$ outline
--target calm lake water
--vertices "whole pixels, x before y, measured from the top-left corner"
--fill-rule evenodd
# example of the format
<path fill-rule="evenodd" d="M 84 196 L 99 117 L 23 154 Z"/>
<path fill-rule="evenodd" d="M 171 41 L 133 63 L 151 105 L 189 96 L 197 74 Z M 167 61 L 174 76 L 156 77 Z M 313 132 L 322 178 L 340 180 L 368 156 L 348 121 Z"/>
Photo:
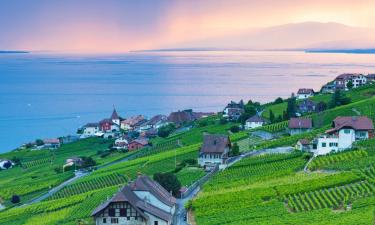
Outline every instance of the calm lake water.
<path fill-rule="evenodd" d="M 40 138 L 54 137 L 74 133 L 76 128 L 88 122 L 94 122 L 110 116 L 114 104 L 122 117 L 139 114 L 150 116 L 160 113 L 167 114 L 174 110 L 191 108 L 198 111 L 220 111 L 229 100 L 251 99 L 267 103 L 279 96 L 285 97 L 296 91 L 300 87 L 319 89 L 321 85 L 343 72 L 375 73 L 375 55 L 290 52 L 151 52 L 146 53 L 132 53 L 121 55 L 60 55 L 38 54 L 0 54 L 0 152 L 8 151 L 25 142 Z"/>

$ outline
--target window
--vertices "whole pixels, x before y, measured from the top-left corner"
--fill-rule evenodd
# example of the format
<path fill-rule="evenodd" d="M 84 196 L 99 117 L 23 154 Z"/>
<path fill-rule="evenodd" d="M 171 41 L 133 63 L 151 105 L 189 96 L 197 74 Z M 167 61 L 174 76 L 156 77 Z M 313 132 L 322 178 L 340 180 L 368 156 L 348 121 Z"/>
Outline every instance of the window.
<path fill-rule="evenodd" d="M 126 217 L 127 216 L 126 209 L 125 208 L 121 208 L 120 211 L 120 216 L 122 217 Z"/>
<path fill-rule="evenodd" d="M 108 215 L 111 217 L 114 217 L 115 215 L 115 209 L 114 208 L 110 208 L 108 211 Z"/>
<path fill-rule="evenodd" d="M 103 218 L 102 222 L 105 223 L 107 222 L 107 219 L 105 218 Z"/>
<path fill-rule="evenodd" d="M 350 130 L 348 129 L 344 129 L 344 133 L 346 134 L 350 134 Z"/>
<path fill-rule="evenodd" d="M 154 221 L 154 225 L 158 225 L 158 221 Z"/>
<path fill-rule="evenodd" d="M 117 224 L 119 222 L 118 218 L 111 218 L 111 223 Z"/>
<path fill-rule="evenodd" d="M 329 146 L 332 147 L 337 147 L 338 145 L 338 143 L 329 143 Z"/>
<path fill-rule="evenodd" d="M 326 147 L 326 143 L 324 142 L 322 142 L 321 146 L 324 147 Z"/>

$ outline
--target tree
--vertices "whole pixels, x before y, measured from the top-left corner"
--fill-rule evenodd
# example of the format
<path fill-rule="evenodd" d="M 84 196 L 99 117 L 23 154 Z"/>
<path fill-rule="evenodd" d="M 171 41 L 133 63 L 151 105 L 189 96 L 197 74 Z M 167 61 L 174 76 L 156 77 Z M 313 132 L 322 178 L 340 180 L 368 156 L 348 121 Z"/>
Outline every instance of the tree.
<path fill-rule="evenodd" d="M 349 80 L 346 86 L 348 89 L 352 89 L 354 86 L 353 81 L 351 80 Z"/>
<path fill-rule="evenodd" d="M 331 97 L 331 99 L 329 103 L 329 108 L 334 108 L 334 107 L 348 104 L 352 101 L 351 100 L 348 96 L 347 98 L 344 93 L 342 93 L 338 88 Z"/>
<path fill-rule="evenodd" d="M 274 123 L 275 121 L 275 116 L 272 110 L 270 110 L 269 113 L 269 118 L 271 123 Z"/>
<path fill-rule="evenodd" d="M 38 138 L 35 142 L 37 146 L 41 146 L 45 144 L 44 143 L 43 140 L 39 139 Z"/>
<path fill-rule="evenodd" d="M 16 195 L 13 195 L 11 199 L 11 201 L 14 205 L 15 204 L 20 202 L 20 196 Z"/>
<path fill-rule="evenodd" d="M 237 143 L 234 143 L 232 147 L 230 152 L 230 156 L 238 156 L 240 154 L 239 147 Z"/>
<path fill-rule="evenodd" d="M 90 157 L 86 157 L 85 156 L 81 157 L 81 158 L 83 162 L 82 163 L 82 168 L 84 168 L 91 167 L 96 165 L 96 161 Z"/>
<path fill-rule="evenodd" d="M 322 101 L 318 103 L 316 109 L 317 112 L 321 112 L 326 110 L 327 108 L 327 104 L 324 102 Z"/>
<path fill-rule="evenodd" d="M 173 124 L 169 124 L 167 125 L 162 127 L 158 129 L 158 135 L 159 137 L 163 137 L 164 138 L 169 136 L 171 132 L 173 132 L 175 129 L 175 125 Z"/>
<path fill-rule="evenodd" d="M 292 97 L 288 99 L 287 106 L 286 116 L 287 118 L 285 119 L 289 119 L 295 116 L 296 112 L 296 98 L 294 97 Z"/>
<path fill-rule="evenodd" d="M 284 102 L 282 98 L 280 97 L 278 97 L 274 102 L 274 104 L 279 104 Z"/>
<path fill-rule="evenodd" d="M 172 193 L 174 196 L 178 196 L 179 192 L 181 188 L 181 184 L 179 180 L 177 178 L 175 174 L 171 173 L 156 173 L 153 175 L 153 179 L 157 182 L 169 192 L 173 192 Z"/>
<path fill-rule="evenodd" d="M 230 129 L 231 132 L 234 133 L 238 133 L 240 131 L 240 127 L 236 125 L 233 125 Z"/>
<path fill-rule="evenodd" d="M 9 161 L 6 161 L 3 165 L 3 166 L 5 169 L 9 169 L 12 165 L 13 164 Z"/>

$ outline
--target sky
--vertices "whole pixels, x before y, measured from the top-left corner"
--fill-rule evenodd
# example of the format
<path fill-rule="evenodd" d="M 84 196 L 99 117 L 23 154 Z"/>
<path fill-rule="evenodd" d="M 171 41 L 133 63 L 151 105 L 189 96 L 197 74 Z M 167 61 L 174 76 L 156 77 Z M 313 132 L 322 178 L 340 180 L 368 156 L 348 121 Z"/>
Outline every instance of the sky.
<path fill-rule="evenodd" d="M 181 43 L 207 39 L 256 28 L 269 27 L 291 23 L 300 23 L 309 21 L 320 22 L 334 22 L 356 27 L 375 28 L 375 13 L 372 12 L 375 7 L 375 0 L 229 0 L 108 0 L 0 0 L 0 50 L 7 50 L 52 51 L 67 52 L 126 52 L 132 50 L 152 49 L 165 48 L 169 46 L 177 46 Z"/>

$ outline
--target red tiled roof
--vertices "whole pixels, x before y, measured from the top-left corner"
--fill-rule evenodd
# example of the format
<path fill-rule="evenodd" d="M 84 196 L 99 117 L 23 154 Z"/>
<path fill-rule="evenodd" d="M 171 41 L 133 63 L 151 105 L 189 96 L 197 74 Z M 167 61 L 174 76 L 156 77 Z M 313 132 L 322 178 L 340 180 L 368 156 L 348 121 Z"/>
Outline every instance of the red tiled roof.
<path fill-rule="evenodd" d="M 312 120 L 308 118 L 291 118 L 289 121 L 289 128 L 294 129 L 302 128 L 303 129 L 311 129 L 312 127 Z"/>
<path fill-rule="evenodd" d="M 310 141 L 306 139 L 301 139 L 297 142 L 299 142 L 303 145 L 309 145 L 310 143 Z"/>
<path fill-rule="evenodd" d="M 43 140 L 44 144 L 59 144 L 60 142 L 60 140 L 56 138 L 51 138 L 53 139 L 45 139 Z"/>

